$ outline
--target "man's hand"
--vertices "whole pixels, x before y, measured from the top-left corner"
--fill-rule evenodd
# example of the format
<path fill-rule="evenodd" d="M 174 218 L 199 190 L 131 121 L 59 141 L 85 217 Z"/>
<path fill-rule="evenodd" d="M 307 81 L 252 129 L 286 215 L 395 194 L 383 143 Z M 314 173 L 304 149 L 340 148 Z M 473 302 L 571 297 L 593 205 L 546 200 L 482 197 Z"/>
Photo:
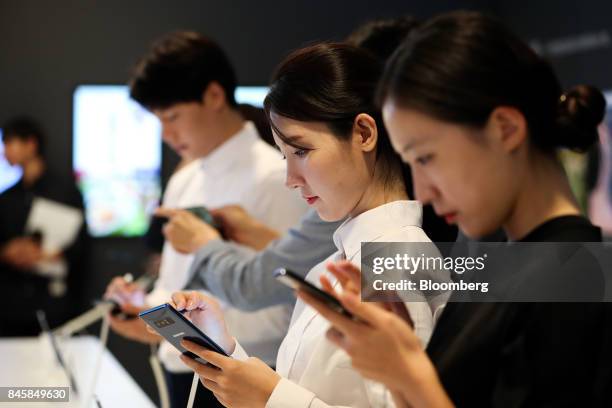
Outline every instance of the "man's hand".
<path fill-rule="evenodd" d="M 4 262 L 8 263 L 17 268 L 24 270 L 28 270 L 34 268 L 35 265 L 42 260 L 44 255 L 40 244 L 31 238 L 27 237 L 19 237 L 8 242 L 2 249 L 0 253 L 0 257 Z"/>
<path fill-rule="evenodd" d="M 212 215 L 221 225 L 223 231 L 227 239 L 234 241 L 243 245 L 248 246 L 256 250 L 262 250 L 272 241 L 280 237 L 279 233 L 251 216 L 245 209 L 238 205 L 228 205 L 211 211 Z"/>
<path fill-rule="evenodd" d="M 104 295 L 104 299 L 113 300 L 121 306 L 126 307 L 140 308 L 144 307 L 145 301 L 145 293 L 144 289 L 135 283 L 127 281 L 124 277 L 114 277 L 108 286 Z"/>
<path fill-rule="evenodd" d="M 137 317 L 129 319 L 124 319 L 110 315 L 109 317 L 110 326 L 115 332 L 124 337 L 145 344 L 156 344 L 162 341 L 162 337 L 148 330 L 146 325 L 143 320 Z M 147 309 L 149 307 L 136 307 L 132 305 L 122 305 L 122 310 L 125 314 L 138 316 L 136 315 L 142 311 Z"/>
<path fill-rule="evenodd" d="M 162 207 L 155 210 L 155 215 L 159 217 L 167 217 L 168 221 L 163 229 L 164 236 L 170 243 L 177 252 L 188 254 L 193 253 L 213 240 L 221 239 L 220 232 L 190 212 L 185 210 L 164 208 Z"/>

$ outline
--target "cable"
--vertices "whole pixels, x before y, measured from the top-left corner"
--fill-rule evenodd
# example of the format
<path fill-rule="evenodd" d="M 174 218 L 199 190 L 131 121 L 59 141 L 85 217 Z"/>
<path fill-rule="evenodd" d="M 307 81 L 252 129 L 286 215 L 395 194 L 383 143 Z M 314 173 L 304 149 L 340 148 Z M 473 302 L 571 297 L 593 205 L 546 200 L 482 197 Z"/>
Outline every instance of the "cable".
<path fill-rule="evenodd" d="M 187 406 L 187 408 L 193 408 L 194 403 L 197 390 L 199 381 L 199 376 L 194 372 L 191 389 L 190 391 L 189 398 Z"/>

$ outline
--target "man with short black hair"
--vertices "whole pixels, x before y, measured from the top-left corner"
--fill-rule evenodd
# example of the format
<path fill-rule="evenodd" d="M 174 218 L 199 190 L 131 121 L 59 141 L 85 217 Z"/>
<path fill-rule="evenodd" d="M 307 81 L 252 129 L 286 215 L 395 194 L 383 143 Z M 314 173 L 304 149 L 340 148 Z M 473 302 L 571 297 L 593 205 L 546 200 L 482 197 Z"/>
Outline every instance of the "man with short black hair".
<path fill-rule="evenodd" d="M 299 219 L 306 209 L 300 197 L 284 186 L 285 166 L 280 153 L 261 140 L 253 123 L 244 119 L 237 107 L 234 95 L 237 80 L 226 54 L 212 40 L 192 32 L 178 32 L 163 37 L 155 43 L 150 51 L 137 65 L 130 83 L 131 96 L 156 115 L 161 122 L 163 140 L 184 159 L 192 160 L 172 176 L 165 191 L 163 205 L 167 214 L 179 214 L 188 223 L 196 218 L 193 214 L 177 209 L 200 206 L 214 208 L 231 204 L 239 204 L 278 230 L 285 231 Z M 159 277 L 152 292 L 147 295 L 140 289 L 116 277 L 108 287 L 106 296 L 117 300 L 127 312 L 134 312 L 169 301 L 172 292 L 182 289 L 187 284 L 187 273 L 194 256 L 179 253 L 166 242 L 163 249 Z M 278 306 L 251 313 L 227 307 L 228 324 L 245 347 L 270 364 L 274 363 L 278 347 L 287 330 L 291 308 L 287 306 Z M 179 360 L 179 354 L 168 342 L 161 342 L 160 357 L 166 371 L 173 407 L 185 406 L 191 381 L 191 371 Z M 158 342 L 159 338 L 147 331 L 139 319 L 128 321 L 112 318 L 111 323 L 114 330 L 129 338 L 143 342 Z M 204 404 L 201 397 L 206 391 L 200 387 L 197 403 Z"/>

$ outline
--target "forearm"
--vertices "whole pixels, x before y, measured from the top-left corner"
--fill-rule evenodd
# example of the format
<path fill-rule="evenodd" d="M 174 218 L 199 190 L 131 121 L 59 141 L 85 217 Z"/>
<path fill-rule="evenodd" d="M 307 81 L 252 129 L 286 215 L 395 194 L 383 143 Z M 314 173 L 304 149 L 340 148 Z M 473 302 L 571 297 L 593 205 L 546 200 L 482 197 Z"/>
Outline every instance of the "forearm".
<path fill-rule="evenodd" d="M 330 405 L 318 398 L 315 393 L 285 378 L 282 378 L 273 391 L 264 408 L 349 408 L 349 405 Z"/>
<path fill-rule="evenodd" d="M 260 251 L 267 247 L 271 242 L 281 237 L 278 231 L 264 224 L 254 220 L 253 223 L 252 230 L 248 234 L 244 234 L 244 236 L 237 236 L 236 241 L 252 248 L 258 251 Z"/>
<path fill-rule="evenodd" d="M 328 223 L 321 221 L 314 210 L 305 216 L 300 224 L 259 252 L 238 244 L 218 240 L 212 241 L 197 252 L 190 273 L 191 277 L 187 287 L 194 289 L 205 289 L 238 308 L 245 310 L 255 310 L 269 306 L 281 304 L 293 304 L 296 300 L 289 289 L 278 283 L 272 275 L 273 270 L 279 267 L 284 267 L 304 277 L 310 269 L 325 259 L 336 250 L 331 236 L 339 223 Z"/>
<path fill-rule="evenodd" d="M 221 299 L 242 310 L 255 310 L 274 305 L 294 302 L 293 294 L 277 283 L 272 275 L 272 271 L 279 262 L 275 262 L 268 253 L 258 253 L 243 246 L 223 241 L 213 241 L 196 253 L 189 275 L 190 279 L 186 287 L 188 289 L 205 289 Z"/>
<path fill-rule="evenodd" d="M 433 365 L 428 359 L 427 367 L 419 371 L 419 376 L 412 376 L 411 380 L 412 384 L 397 389 L 395 393 L 398 398 L 400 393 L 406 404 L 413 408 L 427 408 L 431 407 L 444 408 L 451 408 L 455 406 L 444 389 L 441 383 Z M 398 374 L 405 378 L 410 378 L 408 374 Z"/>

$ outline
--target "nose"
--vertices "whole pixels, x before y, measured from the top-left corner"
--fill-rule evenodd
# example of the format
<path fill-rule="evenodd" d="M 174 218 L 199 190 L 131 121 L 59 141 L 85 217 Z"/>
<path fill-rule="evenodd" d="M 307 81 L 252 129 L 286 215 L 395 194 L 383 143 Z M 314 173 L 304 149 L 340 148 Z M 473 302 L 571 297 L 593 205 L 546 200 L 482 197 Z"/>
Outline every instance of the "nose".
<path fill-rule="evenodd" d="M 299 188 L 305 184 L 304 180 L 299 171 L 295 163 L 289 158 L 287 158 L 286 163 L 287 167 L 286 168 L 286 177 L 285 184 L 288 188 L 293 189 Z"/>
<path fill-rule="evenodd" d="M 176 141 L 176 134 L 168 124 L 162 122 L 161 127 L 161 133 L 163 141 L 171 145 Z"/>
<path fill-rule="evenodd" d="M 434 185 L 428 177 L 421 171 L 413 167 L 412 170 L 412 178 L 414 187 L 415 199 L 420 202 L 424 205 L 428 204 L 432 204 L 438 195 L 438 191 Z"/>

